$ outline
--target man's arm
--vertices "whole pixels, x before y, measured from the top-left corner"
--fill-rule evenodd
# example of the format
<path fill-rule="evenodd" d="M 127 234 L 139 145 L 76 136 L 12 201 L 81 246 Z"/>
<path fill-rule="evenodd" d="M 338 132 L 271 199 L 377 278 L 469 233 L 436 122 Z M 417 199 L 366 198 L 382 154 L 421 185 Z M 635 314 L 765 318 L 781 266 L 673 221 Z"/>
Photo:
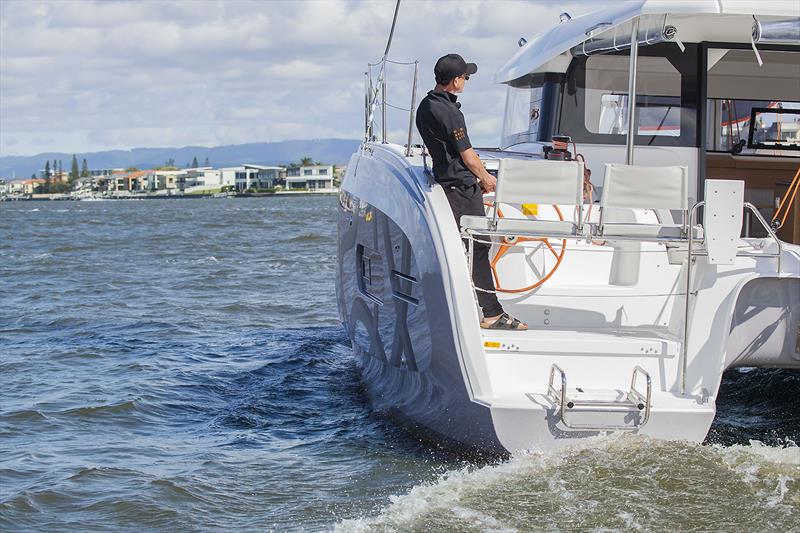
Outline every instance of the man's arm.
<path fill-rule="evenodd" d="M 486 170 L 480 158 L 472 147 L 460 152 L 461 157 L 466 166 L 475 176 L 481 188 L 486 192 L 491 192 L 495 191 L 497 179 Z"/>

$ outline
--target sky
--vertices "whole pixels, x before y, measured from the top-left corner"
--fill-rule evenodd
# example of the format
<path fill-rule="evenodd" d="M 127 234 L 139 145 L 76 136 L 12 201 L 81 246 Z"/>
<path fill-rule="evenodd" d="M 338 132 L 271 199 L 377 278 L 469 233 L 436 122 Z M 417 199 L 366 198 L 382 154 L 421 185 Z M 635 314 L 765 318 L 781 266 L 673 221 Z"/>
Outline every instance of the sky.
<path fill-rule="evenodd" d="M 74 153 L 140 147 L 212 146 L 297 139 L 362 138 L 364 119 L 364 73 L 368 62 L 376 62 L 383 54 L 394 8 L 394 0 L 367 1 L 189 0 L 170 1 L 0 0 L 0 155 L 31 155 L 47 151 Z M 461 98 L 471 138 L 475 145 L 496 146 L 500 136 L 505 90 L 491 81 L 494 73 L 516 50 L 519 37 L 529 38 L 557 23 L 560 12 L 567 11 L 574 17 L 612 4 L 606 1 L 402 0 L 390 58 L 399 61 L 419 60 L 421 96 L 434 85 L 432 67 L 439 56 L 456 51 L 479 67 Z M 389 105 L 409 109 L 413 67 L 392 65 L 387 72 Z M 405 143 L 409 119 L 405 111 L 393 111 L 388 120 L 390 140 Z"/>

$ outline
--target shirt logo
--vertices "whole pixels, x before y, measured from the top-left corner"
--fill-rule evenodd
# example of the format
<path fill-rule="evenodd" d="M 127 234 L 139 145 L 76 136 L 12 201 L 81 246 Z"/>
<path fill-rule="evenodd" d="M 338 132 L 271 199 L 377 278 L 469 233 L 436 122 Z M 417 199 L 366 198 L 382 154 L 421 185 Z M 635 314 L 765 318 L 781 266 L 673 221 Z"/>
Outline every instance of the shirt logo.
<path fill-rule="evenodd" d="M 466 137 L 466 133 L 464 129 L 465 128 L 458 128 L 454 130 L 453 131 L 453 136 L 456 141 L 458 141 L 462 140 Z"/>

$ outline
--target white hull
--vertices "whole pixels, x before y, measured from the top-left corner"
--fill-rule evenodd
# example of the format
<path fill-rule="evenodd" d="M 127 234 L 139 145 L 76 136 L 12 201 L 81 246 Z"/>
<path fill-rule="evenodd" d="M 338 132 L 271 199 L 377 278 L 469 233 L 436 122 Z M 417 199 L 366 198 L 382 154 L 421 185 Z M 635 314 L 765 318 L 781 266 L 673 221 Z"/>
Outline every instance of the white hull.
<path fill-rule="evenodd" d="M 800 315 L 800 248 L 784 244 L 780 273 L 770 239 L 741 241 L 740 246 L 756 252 L 754 256 L 738 257 L 733 265 L 709 265 L 706 256 L 695 257 L 684 392 L 681 392 L 686 262 L 678 252 L 658 243 L 604 245 L 571 240 L 560 268 L 545 285 L 529 293 L 500 295 L 506 311 L 530 323 L 529 332 L 496 332 L 479 329 L 479 314 L 468 271 L 466 252 L 442 189 L 428 181 L 419 151 L 406 158 L 400 145 L 372 144 L 352 158 L 342 188 L 342 215 L 340 219 L 340 265 L 337 292 L 342 320 L 349 333 L 370 393 L 378 408 L 399 416 L 405 423 L 445 441 L 475 448 L 491 448 L 494 440 L 508 452 L 559 447 L 582 438 L 621 431 L 639 433 L 658 438 L 703 441 L 713 420 L 722 372 L 732 366 L 772 366 L 800 368 L 800 353 L 796 346 Z M 408 269 L 399 279 L 414 279 L 403 289 L 386 274 L 366 290 L 352 252 L 361 245 L 372 251 L 372 273 L 378 272 L 383 252 L 380 224 L 385 224 L 388 254 L 407 238 Z M 497 267 L 505 286 L 525 286 L 532 275 L 528 264 L 547 263 L 547 255 L 513 250 Z M 637 365 L 652 378 L 652 396 L 645 424 L 643 411 L 625 403 Z M 603 407 L 577 405 L 561 415 L 557 396 L 547 387 L 554 365 L 564 371 L 569 401 L 609 402 Z M 382 272 L 401 271 L 399 255 Z M 389 307 L 402 299 L 418 303 L 397 310 Z M 416 360 L 410 369 L 404 358 L 412 352 Z M 399 326 L 408 332 L 406 350 Z M 644 382 L 640 377 L 635 388 L 643 394 Z M 645 219 L 653 214 L 644 212 L 630 215 Z"/>

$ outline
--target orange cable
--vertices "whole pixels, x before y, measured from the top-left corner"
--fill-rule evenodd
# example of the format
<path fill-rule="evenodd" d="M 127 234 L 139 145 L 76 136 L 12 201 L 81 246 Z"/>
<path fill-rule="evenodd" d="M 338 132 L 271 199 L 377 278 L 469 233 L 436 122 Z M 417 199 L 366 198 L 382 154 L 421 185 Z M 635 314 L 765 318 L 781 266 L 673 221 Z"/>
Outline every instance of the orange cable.
<path fill-rule="evenodd" d="M 783 225 L 788 217 L 789 210 L 795 199 L 798 191 L 800 188 L 800 168 L 799 168 L 793 179 L 771 221 L 773 225 L 775 229 L 780 229 Z M 779 225 L 774 226 L 775 220 L 779 220 Z M 785 204 L 786 206 L 785 213 L 781 214 Z M 787 198 L 789 199 L 787 203 Z"/>

